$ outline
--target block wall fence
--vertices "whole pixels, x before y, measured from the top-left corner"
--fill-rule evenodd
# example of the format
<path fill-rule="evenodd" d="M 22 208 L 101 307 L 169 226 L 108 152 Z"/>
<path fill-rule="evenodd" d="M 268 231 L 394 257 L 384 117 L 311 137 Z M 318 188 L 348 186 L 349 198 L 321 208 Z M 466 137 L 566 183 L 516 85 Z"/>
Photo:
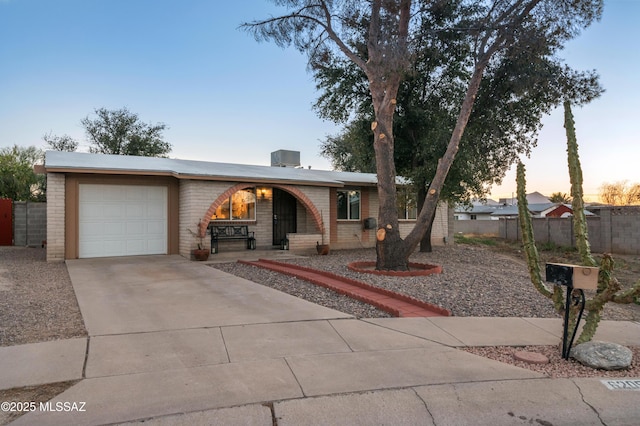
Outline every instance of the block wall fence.
<path fill-rule="evenodd" d="M 47 237 L 47 203 L 43 202 L 13 202 L 13 224 L 14 246 L 20 246 L 41 247 L 44 241 Z"/>
<path fill-rule="evenodd" d="M 587 217 L 588 233 L 592 251 L 598 253 L 627 254 L 640 254 L 640 206 L 625 206 L 623 207 L 601 207 L 594 211 L 597 215 Z M 571 218 L 533 218 L 532 221 L 535 240 L 540 243 L 552 243 L 562 246 L 575 247 L 575 237 Z M 519 219 L 501 219 L 497 221 L 454 221 L 454 233 L 471 233 L 483 235 L 494 235 L 512 241 L 522 241 Z M 470 225 L 466 222 L 475 222 Z"/>

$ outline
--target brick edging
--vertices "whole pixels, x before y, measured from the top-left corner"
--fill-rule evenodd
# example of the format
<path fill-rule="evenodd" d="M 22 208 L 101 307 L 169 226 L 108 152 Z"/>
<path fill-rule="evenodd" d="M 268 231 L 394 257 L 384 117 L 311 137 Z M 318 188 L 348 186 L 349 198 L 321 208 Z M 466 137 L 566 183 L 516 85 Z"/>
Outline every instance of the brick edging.
<path fill-rule="evenodd" d="M 403 301 L 437 313 L 443 316 L 452 316 L 451 311 L 433 304 L 402 294 L 368 284 L 364 282 L 353 279 L 329 272 L 283 262 L 280 262 L 269 259 L 259 259 L 257 262 L 238 260 L 239 263 L 257 266 L 261 266 L 260 263 L 282 268 L 307 272 L 316 274 L 341 281 L 373 292 L 379 294 Z M 362 296 L 352 294 L 346 291 L 332 288 L 333 290 L 381 308 L 383 310 L 394 315 L 399 316 L 398 310 L 371 300 L 363 300 Z M 277 270 L 278 272 L 304 279 L 318 285 L 329 288 L 326 284 L 300 274 L 290 271 Z M 385 308 L 378 306 L 380 305 L 386 306 Z M 268 269 L 276 270 L 275 268 Z"/>

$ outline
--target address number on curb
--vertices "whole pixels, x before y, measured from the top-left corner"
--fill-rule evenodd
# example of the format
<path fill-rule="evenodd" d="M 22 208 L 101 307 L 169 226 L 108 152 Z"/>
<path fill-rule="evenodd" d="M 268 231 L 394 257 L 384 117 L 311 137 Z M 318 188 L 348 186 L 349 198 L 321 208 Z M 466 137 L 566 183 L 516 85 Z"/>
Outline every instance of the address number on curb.
<path fill-rule="evenodd" d="M 623 390 L 640 391 L 640 379 L 636 380 L 600 380 L 609 390 Z"/>

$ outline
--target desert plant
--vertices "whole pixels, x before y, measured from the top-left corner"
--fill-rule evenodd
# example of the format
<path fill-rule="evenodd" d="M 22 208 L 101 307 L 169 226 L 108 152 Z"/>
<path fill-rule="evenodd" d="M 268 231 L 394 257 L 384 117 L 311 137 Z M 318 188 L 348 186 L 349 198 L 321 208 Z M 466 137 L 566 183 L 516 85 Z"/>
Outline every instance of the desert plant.
<path fill-rule="evenodd" d="M 199 250 L 202 250 L 203 242 L 204 234 L 203 236 L 200 232 L 196 232 L 188 228 L 186 229 L 195 237 L 198 251 Z"/>
<path fill-rule="evenodd" d="M 567 138 L 568 165 L 570 178 L 573 216 L 573 225 L 577 248 L 583 266 L 598 266 L 591 253 L 584 210 L 582 182 L 582 171 L 579 159 L 575 127 L 570 104 L 567 100 L 564 104 L 565 126 Z M 602 316 L 602 312 L 606 303 L 611 301 L 617 303 L 633 303 L 640 295 L 640 279 L 632 288 L 621 292 L 621 285 L 613 275 L 615 263 L 611 254 L 604 254 L 601 261 L 596 294 L 586 301 L 585 309 L 587 313 L 583 329 L 576 343 L 582 343 L 592 340 Z M 526 186 L 524 165 L 519 163 L 517 169 L 517 187 L 519 214 L 525 254 L 532 282 L 541 294 L 553 300 L 554 307 L 560 314 L 564 309 L 563 296 L 561 288 L 555 284 L 551 290 L 544 282 L 540 270 L 539 256 L 535 244 L 533 229 L 526 199 Z M 569 317 L 569 328 L 575 325 L 577 308 L 573 307 Z"/>

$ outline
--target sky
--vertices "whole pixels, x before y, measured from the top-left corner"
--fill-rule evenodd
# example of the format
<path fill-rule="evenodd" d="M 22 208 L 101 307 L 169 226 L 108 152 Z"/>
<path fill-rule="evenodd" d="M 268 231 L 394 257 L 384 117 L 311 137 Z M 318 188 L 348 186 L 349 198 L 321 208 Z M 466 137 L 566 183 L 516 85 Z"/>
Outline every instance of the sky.
<path fill-rule="evenodd" d="M 312 107 L 318 95 L 304 55 L 291 48 L 283 49 L 270 42 L 259 42 L 238 27 L 241 23 L 276 15 L 281 11 L 269 0 L 240 0 L 236 2 L 205 0 L 0 0 L 0 147 L 16 145 L 45 147 L 43 134 L 68 135 L 80 141 L 80 151 L 88 151 L 89 146 L 80 122 L 97 108 L 118 109 L 126 107 L 146 123 L 166 123 L 165 139 L 173 145 L 172 158 L 260 165 L 270 165 L 270 153 L 280 149 L 300 151 L 301 166 L 330 170 L 330 161 L 320 155 L 320 144 L 327 136 L 338 133 L 341 127 L 318 118 Z M 566 46 L 561 55 L 573 69 L 597 70 L 606 91 L 600 98 L 574 112 L 587 200 L 594 200 L 602 183 L 619 181 L 640 182 L 640 144 L 637 137 L 640 108 L 640 46 L 640 27 L 636 22 L 640 12 L 640 0 L 606 0 L 603 18 Z M 570 191 L 566 160 L 566 143 L 561 109 L 544 118 L 544 126 L 530 158 L 523 158 L 527 171 L 527 190 L 547 194 Z M 492 188 L 492 198 L 509 197 L 516 192 L 514 169 L 507 173 L 502 185 Z"/>

